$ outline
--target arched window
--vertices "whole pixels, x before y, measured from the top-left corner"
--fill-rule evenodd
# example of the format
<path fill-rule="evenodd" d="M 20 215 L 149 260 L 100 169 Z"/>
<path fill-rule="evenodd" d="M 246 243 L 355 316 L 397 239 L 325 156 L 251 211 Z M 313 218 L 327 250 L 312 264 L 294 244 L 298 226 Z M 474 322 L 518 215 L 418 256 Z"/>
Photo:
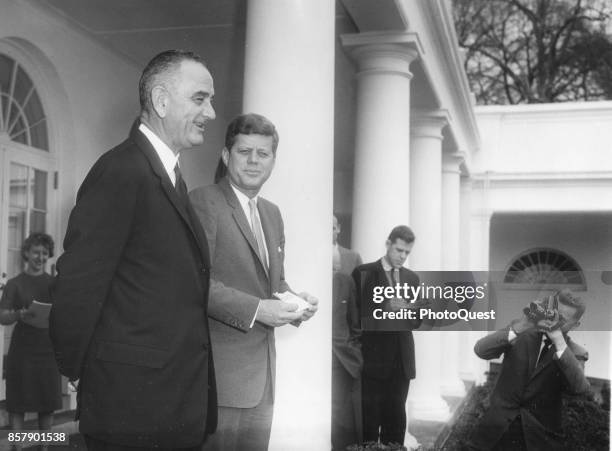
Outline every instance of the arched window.
<path fill-rule="evenodd" d="M 546 286 L 548 287 L 560 285 L 567 286 L 571 286 L 575 289 L 586 289 L 586 284 L 583 272 L 575 260 L 568 255 L 558 250 L 550 248 L 539 248 L 528 250 L 516 257 L 505 273 L 504 283 L 522 285 L 526 287 L 533 288 Z"/>
<path fill-rule="evenodd" d="M 7 136 L 12 141 L 43 150 L 48 151 L 49 147 L 46 117 L 39 96 L 33 83 L 29 76 L 15 60 L 4 54 L 0 54 L 0 137 Z"/>

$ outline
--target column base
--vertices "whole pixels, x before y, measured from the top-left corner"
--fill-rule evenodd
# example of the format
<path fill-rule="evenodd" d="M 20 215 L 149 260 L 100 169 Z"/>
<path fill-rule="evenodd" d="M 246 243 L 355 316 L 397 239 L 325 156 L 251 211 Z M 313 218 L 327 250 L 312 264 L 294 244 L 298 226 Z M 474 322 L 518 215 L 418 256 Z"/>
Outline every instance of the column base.
<path fill-rule="evenodd" d="M 409 403 L 410 419 L 439 422 L 445 422 L 449 420 L 450 416 L 450 411 L 446 402 L 440 396 L 418 396 L 420 397 L 408 401 Z"/>
<path fill-rule="evenodd" d="M 458 376 L 452 380 L 444 381 L 441 385 L 440 389 L 443 396 L 456 397 L 464 397 L 466 394 L 465 386 L 462 380 Z"/>
<path fill-rule="evenodd" d="M 403 445 L 410 451 L 417 450 L 420 446 L 420 445 L 416 438 L 409 432 L 407 427 Z"/>

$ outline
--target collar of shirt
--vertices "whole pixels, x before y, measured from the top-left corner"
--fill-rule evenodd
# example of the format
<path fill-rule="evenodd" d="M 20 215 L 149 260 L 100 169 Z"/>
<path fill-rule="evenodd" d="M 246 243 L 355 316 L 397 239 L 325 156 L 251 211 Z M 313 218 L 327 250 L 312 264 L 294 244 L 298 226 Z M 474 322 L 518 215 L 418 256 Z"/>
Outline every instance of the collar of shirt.
<path fill-rule="evenodd" d="M 248 222 L 252 229 L 253 226 L 251 222 L 250 209 L 249 204 L 250 198 L 242 192 L 237 188 L 230 182 L 230 185 L 236 196 L 244 212 Z M 258 195 L 253 198 L 257 205 L 258 199 Z"/>
<path fill-rule="evenodd" d="M 176 176 L 174 170 L 178 162 L 178 155 L 173 152 L 160 138 L 143 123 L 140 122 L 139 129 L 150 142 L 160 159 L 173 185 L 176 185 Z"/>
<path fill-rule="evenodd" d="M 393 267 L 388 261 L 385 255 L 381 259 L 381 261 L 383 268 L 385 272 L 388 272 L 394 269 Z"/>

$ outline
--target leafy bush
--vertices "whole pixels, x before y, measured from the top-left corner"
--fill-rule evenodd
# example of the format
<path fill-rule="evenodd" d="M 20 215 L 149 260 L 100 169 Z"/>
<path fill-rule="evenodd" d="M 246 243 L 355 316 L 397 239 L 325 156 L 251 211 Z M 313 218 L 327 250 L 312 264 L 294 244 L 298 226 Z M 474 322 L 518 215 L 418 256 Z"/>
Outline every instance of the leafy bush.
<path fill-rule="evenodd" d="M 406 447 L 400 444 L 396 443 L 391 443 L 387 445 L 375 442 L 369 441 L 371 442 L 366 442 L 360 445 L 357 444 L 348 446 L 346 449 L 348 451 L 407 451 Z"/>
<path fill-rule="evenodd" d="M 563 403 L 563 428 L 565 432 L 565 441 L 567 448 L 573 451 L 609 451 L 609 412 L 596 402 L 592 394 L 578 396 L 564 396 Z M 442 447 L 443 451 L 457 451 L 465 449 L 473 430 L 478 424 L 488 405 L 488 397 L 494 386 L 494 378 L 490 377 L 485 385 L 473 389 L 467 399 L 462 412 L 452 428 L 449 436 Z"/>

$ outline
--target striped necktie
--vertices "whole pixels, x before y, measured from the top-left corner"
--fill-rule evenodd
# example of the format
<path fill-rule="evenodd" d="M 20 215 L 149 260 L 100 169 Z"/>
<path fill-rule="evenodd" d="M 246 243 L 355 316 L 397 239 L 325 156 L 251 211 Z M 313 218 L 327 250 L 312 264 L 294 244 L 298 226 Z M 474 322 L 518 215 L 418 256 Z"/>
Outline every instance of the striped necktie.
<path fill-rule="evenodd" d="M 266 272 L 268 271 L 268 263 L 265 250 L 264 238 L 262 233 L 262 229 L 259 217 L 257 213 L 257 205 L 255 199 L 250 199 L 249 201 L 250 215 L 252 230 L 256 240 L 258 251 L 260 258 L 264 265 Z"/>

